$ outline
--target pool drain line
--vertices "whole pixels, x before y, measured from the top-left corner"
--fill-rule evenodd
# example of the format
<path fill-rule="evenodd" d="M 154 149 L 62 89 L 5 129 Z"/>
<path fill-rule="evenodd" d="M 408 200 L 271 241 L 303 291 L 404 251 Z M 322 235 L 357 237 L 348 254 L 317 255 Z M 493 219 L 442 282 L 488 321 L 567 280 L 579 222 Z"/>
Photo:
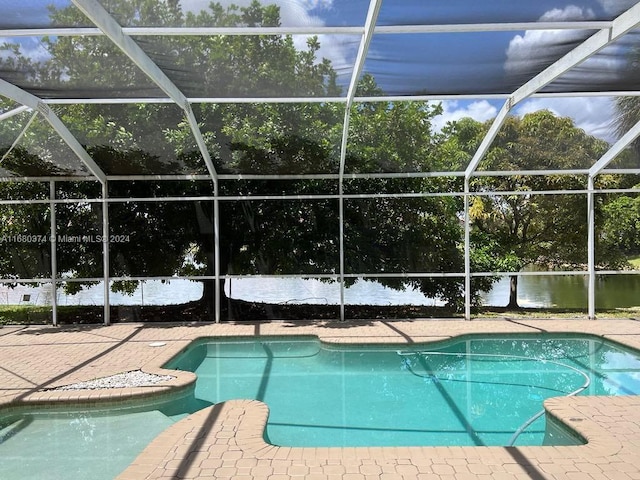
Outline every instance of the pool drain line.
<path fill-rule="evenodd" d="M 455 353 L 431 351 L 425 351 L 409 352 L 397 351 L 397 354 L 402 357 L 406 357 L 416 355 L 424 355 L 466 357 L 475 357 L 498 358 L 505 359 L 505 358 L 528 361 L 547 363 L 553 364 L 573 371 L 583 377 L 585 381 L 581 387 L 565 395 L 566 397 L 575 396 L 588 388 L 591 382 L 589 376 L 577 368 L 552 360 L 531 357 L 512 355 L 491 354 L 471 353 Z M 506 446 L 513 446 L 518 437 L 534 422 L 546 413 L 544 408 L 535 414 L 523 423 L 514 433 Z M 405 363 L 409 371 L 414 375 L 423 378 L 427 378 L 424 375 L 419 374 L 412 369 L 411 365 Z M 429 378 L 438 378 L 434 375 L 430 375 Z"/>

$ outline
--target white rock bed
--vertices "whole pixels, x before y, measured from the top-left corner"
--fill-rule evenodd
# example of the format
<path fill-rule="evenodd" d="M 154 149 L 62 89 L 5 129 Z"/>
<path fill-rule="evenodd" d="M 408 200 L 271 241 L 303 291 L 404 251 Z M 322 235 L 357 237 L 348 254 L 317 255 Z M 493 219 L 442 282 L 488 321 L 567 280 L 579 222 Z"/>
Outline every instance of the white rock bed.
<path fill-rule="evenodd" d="M 51 389 L 52 390 L 65 390 L 106 389 L 150 386 L 176 378 L 169 375 L 158 375 L 143 372 L 139 370 L 137 370 L 92 380 L 63 386 Z"/>

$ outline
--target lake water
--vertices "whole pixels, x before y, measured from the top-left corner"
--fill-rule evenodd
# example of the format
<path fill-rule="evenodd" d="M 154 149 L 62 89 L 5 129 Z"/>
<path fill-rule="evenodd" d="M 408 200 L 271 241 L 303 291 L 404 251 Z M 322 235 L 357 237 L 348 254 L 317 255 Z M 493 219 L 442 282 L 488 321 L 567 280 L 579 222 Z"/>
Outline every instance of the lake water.
<path fill-rule="evenodd" d="M 227 295 L 237 299 L 274 303 L 340 304 L 340 293 L 339 284 L 312 280 L 285 278 L 281 279 L 263 278 L 249 278 L 228 280 L 225 287 Z M 586 276 L 520 276 L 518 301 L 521 307 L 586 308 L 588 281 Z M 110 299 L 112 305 L 163 305 L 183 303 L 199 299 L 202 294 L 202 285 L 198 282 L 177 279 L 170 282 L 146 281 L 132 296 L 111 292 Z M 391 305 L 423 305 L 436 306 L 444 304 L 436 299 L 426 297 L 416 290 L 397 291 L 373 282 L 359 281 L 345 290 L 345 303 L 350 304 Z M 596 286 L 596 308 L 634 307 L 640 305 L 640 274 L 599 276 Z M 21 304 L 44 305 L 51 304 L 51 286 L 47 284 L 37 288 L 23 285 L 12 288 L 0 284 L 0 304 Z M 66 295 L 58 290 L 58 305 L 103 305 L 103 285 L 97 284 L 74 295 Z M 502 278 L 484 297 L 486 306 L 503 306 L 508 303 L 509 285 L 508 278 Z"/>

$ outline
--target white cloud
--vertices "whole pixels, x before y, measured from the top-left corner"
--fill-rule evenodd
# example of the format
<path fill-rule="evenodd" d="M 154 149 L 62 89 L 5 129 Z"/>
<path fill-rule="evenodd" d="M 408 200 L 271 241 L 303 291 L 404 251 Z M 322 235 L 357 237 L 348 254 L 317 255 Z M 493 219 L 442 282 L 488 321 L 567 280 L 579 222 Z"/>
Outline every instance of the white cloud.
<path fill-rule="evenodd" d="M 540 22 L 567 21 L 587 20 L 595 18 L 594 12 L 590 9 L 586 9 L 573 5 L 567 5 L 564 9 L 556 8 L 545 12 L 539 19 Z"/>
<path fill-rule="evenodd" d="M 485 100 L 480 100 L 469 103 L 456 101 L 445 101 L 441 102 L 443 109 L 443 114 L 435 118 L 432 123 L 435 131 L 441 131 L 446 124 L 451 121 L 456 121 L 466 117 L 470 117 L 480 122 L 483 122 L 493 118 L 497 115 L 497 108 L 489 102 Z"/>
<path fill-rule="evenodd" d="M 510 74 L 516 74 L 529 71 L 532 63 L 544 62 L 563 53 L 564 45 L 584 39 L 584 32 L 567 30 L 530 30 L 521 35 L 516 35 L 510 42 L 506 52 L 507 58 L 505 65 L 505 71 Z M 579 7 L 571 5 L 562 10 L 558 9 L 550 10 L 540 17 L 539 21 L 570 21 L 589 20 L 595 17 L 594 13 L 589 9 L 584 10 Z"/>
<path fill-rule="evenodd" d="M 618 15 L 624 11 L 630 8 L 637 3 L 637 0 L 598 0 L 598 3 L 600 3 L 605 11 L 606 12 L 613 15 Z"/>
<path fill-rule="evenodd" d="M 616 137 L 613 127 L 613 119 L 615 115 L 615 101 L 609 97 L 572 97 L 563 99 L 540 98 L 528 100 L 516 108 L 514 112 L 519 115 L 543 109 L 548 109 L 557 115 L 572 118 L 575 124 L 589 134 L 610 142 L 615 141 Z M 507 59 L 505 63 L 505 71 L 511 75 L 530 72 L 537 62 L 548 62 L 549 58 L 557 57 L 564 45 L 584 39 L 585 32 L 559 30 L 551 31 L 528 31 L 523 35 L 516 35 L 511 41 L 507 50 Z M 605 84 L 613 82 L 624 66 L 625 56 L 617 52 L 620 47 L 611 46 L 602 50 L 599 55 L 595 55 L 560 77 L 557 81 L 572 84 L 583 84 L 588 75 L 588 81 L 594 84 Z M 562 9 L 554 9 L 547 12 L 538 20 L 542 21 L 569 21 L 590 20 L 595 18 L 593 11 L 570 5 Z M 638 0 L 598 0 L 609 13 L 623 11 Z"/>
<path fill-rule="evenodd" d="M 615 116 L 615 100 L 611 97 L 569 97 L 565 98 L 536 98 L 528 100 L 517 106 L 511 113 L 521 117 L 529 113 L 547 109 L 557 116 L 571 118 L 576 126 L 584 130 L 588 134 L 612 143 L 617 139 L 613 125 L 613 120 Z M 469 102 L 447 101 L 442 101 L 443 114 L 433 119 L 433 129 L 440 132 L 447 122 L 459 120 L 466 117 L 470 117 L 480 122 L 484 122 L 495 118 L 498 110 L 497 106 L 485 100 Z"/>
<path fill-rule="evenodd" d="M 521 116 L 533 112 L 546 109 L 558 116 L 571 118 L 576 126 L 584 130 L 589 134 L 611 143 L 617 139 L 613 126 L 613 120 L 615 116 L 615 100 L 610 97 L 569 97 L 567 98 L 536 98 L 524 102 L 513 110 L 515 114 Z"/>
<path fill-rule="evenodd" d="M 506 52 L 507 58 L 504 68 L 508 74 L 516 76 L 521 73 L 530 76 L 537 70 L 536 66 L 543 66 L 565 53 L 567 45 L 579 42 L 587 38 L 588 32 L 576 30 L 538 30 L 526 32 L 522 35 L 516 35 L 510 42 Z M 597 55 L 593 56 L 559 78 L 560 82 L 571 84 L 582 84 L 586 75 L 592 84 L 606 84 L 614 81 L 625 64 L 625 56 L 618 51 L 621 47 L 613 45 L 604 49 Z M 571 5 L 563 9 L 554 9 L 546 12 L 538 21 L 577 21 L 594 19 L 595 15 L 591 9 L 584 9 Z M 621 2 L 617 0 L 613 0 L 609 3 L 619 6 Z"/>

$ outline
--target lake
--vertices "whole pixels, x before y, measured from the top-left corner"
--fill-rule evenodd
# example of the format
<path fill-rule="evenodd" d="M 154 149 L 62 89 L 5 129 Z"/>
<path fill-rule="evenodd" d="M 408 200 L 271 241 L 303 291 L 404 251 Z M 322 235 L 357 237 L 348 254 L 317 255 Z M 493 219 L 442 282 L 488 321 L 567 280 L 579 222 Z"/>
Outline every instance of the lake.
<path fill-rule="evenodd" d="M 274 303 L 338 304 L 341 296 L 338 284 L 312 280 L 285 278 L 281 279 L 264 278 L 228 279 L 225 288 L 227 295 L 237 299 Z M 586 308 L 588 281 L 587 276 L 534 276 L 524 275 L 519 277 L 519 305 L 525 307 Z M 163 305 L 183 303 L 199 299 L 202 293 L 201 283 L 177 279 L 167 283 L 156 281 L 147 281 L 130 296 L 113 292 L 110 297 L 112 305 Z M 441 301 L 423 296 L 420 292 L 410 289 L 403 291 L 392 290 L 374 282 L 359 281 L 345 290 L 345 303 L 350 304 L 391 305 L 442 305 Z M 596 285 L 596 308 L 630 307 L 640 306 L 640 274 L 599 276 Z M 44 305 L 51 304 L 50 284 L 37 288 L 23 285 L 12 288 L 2 285 L 0 289 L 0 304 L 23 304 Z M 102 285 L 97 284 L 74 295 L 67 295 L 58 291 L 58 305 L 103 305 Z M 503 306 L 508 303 L 509 283 L 507 278 L 502 278 L 484 297 L 484 304 L 490 306 Z"/>

